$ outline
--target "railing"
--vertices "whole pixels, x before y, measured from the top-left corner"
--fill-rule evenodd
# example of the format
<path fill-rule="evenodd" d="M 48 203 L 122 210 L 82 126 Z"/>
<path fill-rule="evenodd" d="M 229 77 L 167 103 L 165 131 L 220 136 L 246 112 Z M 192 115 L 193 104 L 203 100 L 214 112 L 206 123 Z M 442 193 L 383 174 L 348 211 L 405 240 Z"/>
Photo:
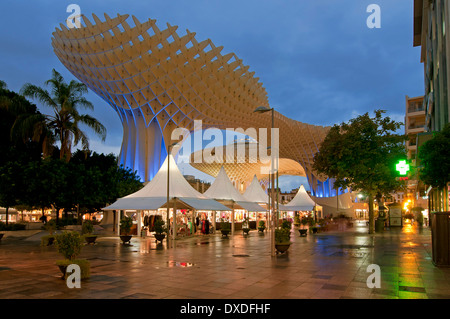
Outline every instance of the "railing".
<path fill-rule="evenodd" d="M 412 107 L 408 108 L 408 113 L 411 113 L 423 111 L 426 109 L 422 106 L 423 107 Z"/>
<path fill-rule="evenodd" d="M 426 126 L 423 124 L 421 125 L 412 125 L 408 126 L 408 128 L 409 130 L 416 129 L 424 128 Z"/>

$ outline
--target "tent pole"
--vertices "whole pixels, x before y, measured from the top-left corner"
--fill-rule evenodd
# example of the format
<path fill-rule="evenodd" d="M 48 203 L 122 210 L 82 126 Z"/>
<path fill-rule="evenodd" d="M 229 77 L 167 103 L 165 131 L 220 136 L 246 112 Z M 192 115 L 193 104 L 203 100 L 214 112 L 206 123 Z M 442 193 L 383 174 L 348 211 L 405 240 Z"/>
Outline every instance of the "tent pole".
<path fill-rule="evenodd" d="M 171 247 L 170 246 L 170 230 L 169 232 L 170 224 L 170 207 L 169 203 L 170 199 L 169 193 L 170 187 L 169 189 L 170 177 L 170 146 L 168 146 L 167 153 L 168 154 L 167 157 L 167 187 L 166 212 L 166 223 L 168 232 L 167 233 L 167 248 Z"/>
<path fill-rule="evenodd" d="M 174 243 L 175 245 L 175 241 L 177 233 L 177 218 L 176 201 L 176 197 L 174 197 L 173 214 L 173 237 Z"/>
<path fill-rule="evenodd" d="M 116 234 L 119 235 L 120 235 L 120 218 L 121 210 L 116 210 Z"/>
<path fill-rule="evenodd" d="M 137 212 L 138 216 L 137 216 L 138 218 L 137 223 L 138 221 L 137 226 L 137 236 L 140 237 L 141 237 L 142 233 L 142 210 L 138 210 Z"/>
<path fill-rule="evenodd" d="M 231 234 L 234 235 L 235 226 L 234 222 L 235 223 L 234 219 L 235 219 L 234 201 L 233 200 L 232 207 L 232 213 L 231 220 L 232 224 L 231 227 L 232 225 L 231 230 Z"/>
<path fill-rule="evenodd" d="M 213 220 L 214 234 L 216 231 L 216 211 L 213 211 Z"/>
<path fill-rule="evenodd" d="M 277 221 L 278 221 L 280 217 L 279 216 L 279 187 L 278 182 L 279 184 L 278 167 L 278 160 L 277 158 L 276 177 L 276 207 Z"/>
<path fill-rule="evenodd" d="M 197 229 L 198 231 L 196 221 L 197 215 L 197 211 L 195 210 L 193 210 L 193 219 L 192 221 L 194 225 L 194 235 L 198 234 L 197 233 Z"/>

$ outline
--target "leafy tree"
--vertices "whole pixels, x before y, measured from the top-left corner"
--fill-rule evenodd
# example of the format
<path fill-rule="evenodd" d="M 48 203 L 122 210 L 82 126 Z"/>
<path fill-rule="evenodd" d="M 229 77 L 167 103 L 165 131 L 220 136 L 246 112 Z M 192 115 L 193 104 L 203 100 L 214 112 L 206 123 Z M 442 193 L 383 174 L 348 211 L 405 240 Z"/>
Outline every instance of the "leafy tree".
<path fill-rule="evenodd" d="M 68 85 L 60 74 L 54 68 L 52 71 L 52 78 L 44 83 L 51 87 L 51 93 L 44 89 L 29 83 L 24 85 L 21 92 L 24 96 L 32 98 L 53 109 L 54 115 L 45 115 L 46 126 L 60 143 L 60 159 L 70 160 L 72 146 L 76 146 L 80 141 L 84 150 L 89 150 L 89 142 L 85 133 L 80 129 L 79 124 L 84 124 L 91 128 L 104 141 L 106 137 L 106 128 L 97 120 L 93 117 L 87 114 L 79 114 L 79 108 L 81 107 L 93 110 L 93 104 L 86 99 L 83 95 L 88 92 L 87 85 L 72 80 Z"/>
<path fill-rule="evenodd" d="M 450 180 L 450 124 L 447 124 L 441 132 L 436 132 L 433 137 L 433 138 L 424 143 L 419 149 L 418 156 L 421 162 L 420 179 L 426 184 L 438 188 L 444 187 Z"/>
<path fill-rule="evenodd" d="M 23 203 L 26 196 L 23 191 L 25 187 L 25 181 L 23 169 L 29 163 L 35 162 L 40 160 L 40 148 L 37 142 L 30 138 L 16 138 L 12 133 L 12 129 L 22 113 L 40 115 L 35 106 L 33 105 L 24 98 L 16 93 L 6 89 L 6 84 L 3 82 L 0 83 L 0 155 L 0 187 L 0 205 L 6 208 L 6 223 L 8 223 L 8 212 L 9 208 Z"/>
<path fill-rule="evenodd" d="M 38 134 L 38 130 L 31 132 L 31 129 L 20 133 L 15 128 L 17 128 L 24 114 L 26 114 L 30 117 L 36 117 L 43 116 L 38 111 L 35 105 L 26 100 L 24 97 L 12 91 L 7 90 L 5 83 L 0 86 L 0 151 L 2 155 L 0 158 L 0 165 L 10 160 L 14 160 L 16 158 L 9 156 L 12 148 L 16 149 L 19 153 L 22 152 L 33 153 L 33 158 L 40 158 L 40 152 L 33 148 L 33 144 L 39 144 L 44 138 Z"/>
<path fill-rule="evenodd" d="M 448 198 L 446 187 L 447 184 L 450 180 L 450 124 L 448 124 L 439 132 L 435 132 L 433 138 L 424 143 L 419 149 L 418 156 L 420 160 L 421 166 L 419 169 L 419 178 L 426 184 L 431 186 L 436 189 L 433 194 L 437 196 L 441 196 L 443 191 L 443 196 Z M 435 209 L 442 210 L 447 208 L 441 207 L 441 202 L 438 197 L 437 202 L 439 206 L 433 207 Z"/>
<path fill-rule="evenodd" d="M 335 179 L 335 187 L 351 189 L 364 192 L 369 198 L 369 233 L 374 233 L 374 199 L 377 194 L 387 194 L 401 187 L 405 183 L 396 179 L 395 164 L 398 160 L 406 158 L 405 148 L 403 143 L 405 136 L 394 133 L 401 127 L 402 123 L 392 120 L 388 117 L 383 117 L 385 111 L 376 109 L 374 118 L 367 113 L 340 125 L 335 125 L 331 128 L 314 158 L 313 169 L 319 173 Z"/>
<path fill-rule="evenodd" d="M 18 163 L 14 162 L 10 162 L 0 167 L 0 205 L 6 208 L 5 216 L 6 218 L 6 225 L 8 225 L 8 216 L 9 208 L 13 207 L 19 203 L 20 185 L 16 184 L 19 179 L 17 179 L 18 174 L 20 174 L 20 167 Z"/>
<path fill-rule="evenodd" d="M 76 151 L 71 159 L 70 163 L 76 166 L 82 172 L 83 178 L 83 187 L 78 190 L 80 198 L 78 202 L 82 213 L 91 213 L 97 211 L 119 198 L 134 192 L 140 189 L 142 185 L 137 174 L 129 169 L 126 169 L 122 166 L 118 166 L 117 157 L 113 154 L 99 154 L 95 152 L 90 152 Z"/>
<path fill-rule="evenodd" d="M 117 199 L 140 189 L 142 185 L 135 172 L 118 165 L 116 156 L 112 154 L 106 155 L 88 151 L 78 151 L 67 157 L 70 146 L 62 148 L 63 153 L 56 147 L 50 147 L 55 141 L 54 137 L 62 137 L 51 123 L 51 118 L 38 113 L 36 106 L 17 93 L 7 90 L 5 82 L 0 82 L 0 155 L 0 205 L 8 208 L 20 205 L 43 209 L 52 207 L 58 211 L 62 209 L 67 213 L 79 205 L 82 213 L 97 211 Z M 53 94 L 51 98 L 49 93 L 39 88 L 29 85 L 24 86 L 24 92 L 32 92 L 50 105 L 54 106 L 55 112 L 54 119 L 65 116 L 66 120 L 70 119 L 66 136 L 73 134 L 75 144 L 78 135 L 82 141 L 87 142 L 74 129 L 82 119 L 88 118 L 78 114 L 76 109 L 79 104 L 90 104 L 80 96 L 83 89 L 72 81 L 69 85 L 65 84 L 58 73 L 54 70 L 53 79 L 47 82 L 53 86 Z M 67 159 L 62 162 L 61 157 Z M 73 142 L 66 139 L 69 144 Z M 46 95 L 49 99 L 45 100 Z"/>

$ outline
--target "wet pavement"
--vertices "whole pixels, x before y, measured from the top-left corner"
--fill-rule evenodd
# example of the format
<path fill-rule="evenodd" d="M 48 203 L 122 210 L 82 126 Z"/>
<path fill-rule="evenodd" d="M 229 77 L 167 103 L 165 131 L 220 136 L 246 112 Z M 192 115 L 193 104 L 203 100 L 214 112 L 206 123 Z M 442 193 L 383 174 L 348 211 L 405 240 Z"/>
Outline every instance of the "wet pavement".
<path fill-rule="evenodd" d="M 111 236 L 99 237 L 96 244 L 83 247 L 80 258 L 88 259 L 91 264 L 91 277 L 81 282 L 81 288 L 68 288 L 54 261 L 62 259 L 53 246 L 41 247 L 39 241 L 22 238 L 6 237 L 0 243 L 0 299 L 24 299 L 28 298 L 61 299 L 289 299 L 450 299 L 450 269 L 433 266 L 431 255 L 431 234 L 428 228 L 419 229 L 412 226 L 387 230 L 370 236 L 364 221 L 342 232 L 324 232 L 300 237 L 297 230 L 292 230 L 291 239 L 293 243 L 286 254 L 270 257 L 269 233 L 262 234 L 253 229 L 247 237 L 241 231 L 227 238 L 217 234 L 181 238 L 175 242 L 175 248 L 167 249 L 165 244 L 157 244 L 152 237 L 142 238 L 134 237 L 129 245 L 123 245 L 118 237 Z M 371 264 L 379 265 L 381 274 L 381 288 L 369 288 L 366 281 L 372 273 L 367 271 Z"/>

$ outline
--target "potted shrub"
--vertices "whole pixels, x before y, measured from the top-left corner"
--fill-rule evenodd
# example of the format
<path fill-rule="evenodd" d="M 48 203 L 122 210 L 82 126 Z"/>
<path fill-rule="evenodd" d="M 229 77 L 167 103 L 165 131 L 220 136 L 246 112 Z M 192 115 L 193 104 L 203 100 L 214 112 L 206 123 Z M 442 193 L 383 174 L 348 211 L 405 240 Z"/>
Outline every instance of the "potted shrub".
<path fill-rule="evenodd" d="M 93 235 L 94 230 L 94 226 L 92 222 L 89 220 L 85 220 L 82 225 L 82 232 L 84 239 L 85 240 L 87 244 L 94 244 L 97 237 L 96 235 Z"/>
<path fill-rule="evenodd" d="M 59 253 L 63 255 L 64 259 L 55 261 L 63 275 L 61 279 L 66 279 L 68 275 L 66 272 L 67 267 L 71 264 L 76 264 L 80 266 L 81 274 L 81 279 L 85 279 L 90 277 L 90 264 L 88 260 L 82 259 L 75 259 L 80 254 L 82 246 L 83 241 L 82 237 L 79 233 L 74 231 L 70 232 L 64 231 L 63 233 L 55 236 L 55 245 Z"/>
<path fill-rule="evenodd" d="M 249 221 L 248 216 L 244 221 L 242 225 L 242 229 L 244 234 L 247 235 L 248 235 L 248 234 L 250 230 Z"/>
<path fill-rule="evenodd" d="M 299 215 L 295 215 L 294 218 L 294 227 L 300 227 L 301 223 L 301 221 Z"/>
<path fill-rule="evenodd" d="M 291 222 L 287 220 L 283 220 L 281 224 L 281 227 L 287 229 L 289 229 L 290 230 L 292 226 L 292 222 Z"/>
<path fill-rule="evenodd" d="M 126 216 L 122 218 L 120 222 L 120 238 L 124 244 L 127 243 L 129 243 L 132 237 L 132 235 L 130 235 L 131 231 L 132 223 L 132 218 Z"/>
<path fill-rule="evenodd" d="M 165 226 L 165 222 L 161 219 L 157 219 L 156 221 L 155 219 L 154 226 L 155 235 L 156 242 L 160 241 L 161 242 L 163 241 L 166 235 L 167 229 Z"/>
<path fill-rule="evenodd" d="M 282 253 L 286 252 L 289 248 L 291 244 L 290 237 L 290 229 L 289 229 L 285 227 L 279 227 L 275 229 L 275 247 L 277 251 L 277 253 Z"/>
<path fill-rule="evenodd" d="M 299 229 L 300 236 L 302 237 L 306 237 L 307 235 L 307 229 L 305 227 L 308 223 L 308 219 L 306 218 L 302 218 L 301 221 L 302 228 Z"/>
<path fill-rule="evenodd" d="M 265 228 L 266 230 L 265 222 L 264 220 L 260 220 L 258 224 L 258 231 L 260 232 L 264 232 Z"/>
<path fill-rule="evenodd" d="M 57 226 L 55 220 L 51 219 L 51 220 L 45 223 L 44 228 L 48 231 L 49 235 L 43 236 L 41 238 L 41 245 L 44 246 L 48 246 L 52 245 L 55 239 L 55 237 L 53 234 L 56 230 Z"/>
<path fill-rule="evenodd" d="M 310 217 L 308 220 L 309 228 L 310 230 L 313 234 L 318 232 L 318 227 L 317 229 L 316 223 L 314 219 L 315 218 Z"/>
<path fill-rule="evenodd" d="M 222 236 L 223 236 L 227 237 L 228 235 L 231 231 L 231 224 L 228 222 L 222 220 L 221 223 L 221 230 L 220 228 L 221 232 Z"/>

